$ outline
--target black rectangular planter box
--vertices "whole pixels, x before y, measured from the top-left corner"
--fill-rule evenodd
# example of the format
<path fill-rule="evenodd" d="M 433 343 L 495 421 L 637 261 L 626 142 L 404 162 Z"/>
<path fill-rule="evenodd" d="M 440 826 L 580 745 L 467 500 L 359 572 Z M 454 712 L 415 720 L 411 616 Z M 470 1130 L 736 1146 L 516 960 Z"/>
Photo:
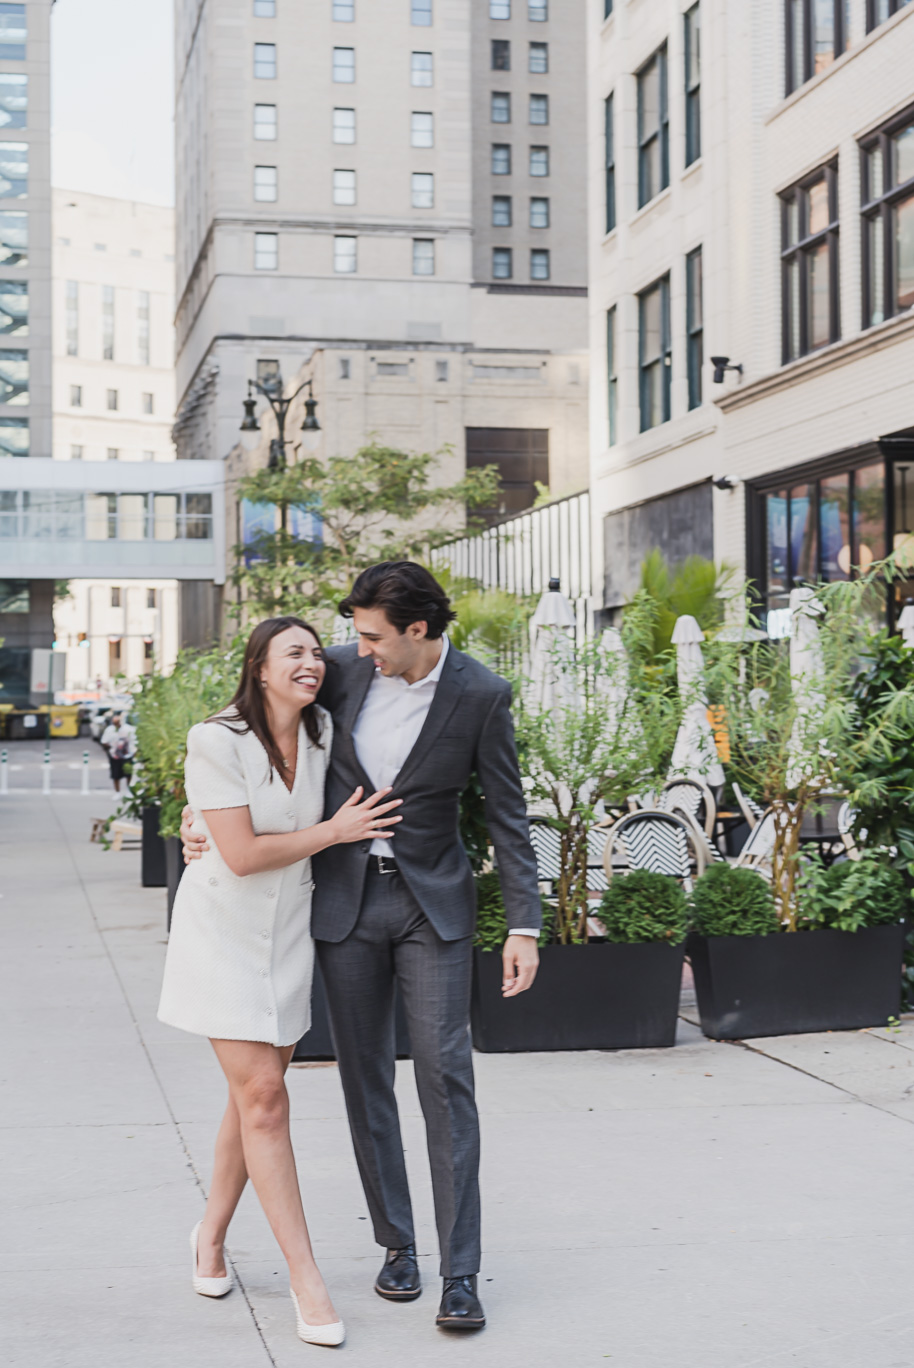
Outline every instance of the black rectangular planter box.
<path fill-rule="evenodd" d="M 499 953 L 476 950 L 471 1005 L 473 1047 L 482 1052 L 515 1052 L 668 1047 L 674 1045 L 685 947 L 664 943 L 630 944 L 595 944 L 579 946 L 548 945 L 540 950 L 540 966 L 533 987 L 513 999 L 501 997 L 502 963 Z"/>
<path fill-rule="evenodd" d="M 167 886 L 165 843 L 159 832 L 159 823 L 160 809 L 157 804 L 143 809 L 142 814 L 141 885 L 145 887 L 162 887 Z"/>
<path fill-rule="evenodd" d="M 756 936 L 689 937 L 686 950 L 692 966 L 702 1030 L 710 1038 L 726 1040 L 880 1026 L 900 1011 L 901 974 L 907 925 L 900 923 L 850 933 L 828 929 Z"/>
<path fill-rule="evenodd" d="M 293 1054 L 294 1061 L 319 1060 L 332 1060 L 336 1058 L 326 1006 L 326 994 L 318 959 L 315 958 L 312 988 L 311 1015 L 311 1027 L 298 1043 Z M 410 1042 L 402 1000 L 398 991 L 395 998 L 396 1048 L 398 1058 L 408 1058 L 410 1054 Z"/>

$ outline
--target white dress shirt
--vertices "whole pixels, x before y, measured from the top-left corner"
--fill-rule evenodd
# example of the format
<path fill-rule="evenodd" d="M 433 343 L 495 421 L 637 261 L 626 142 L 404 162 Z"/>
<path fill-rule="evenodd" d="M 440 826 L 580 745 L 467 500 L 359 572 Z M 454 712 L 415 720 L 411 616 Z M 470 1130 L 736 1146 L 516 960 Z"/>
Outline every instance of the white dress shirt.
<path fill-rule="evenodd" d="M 431 706 L 449 649 L 449 640 L 445 633 L 439 658 L 429 675 L 410 684 L 402 676 L 384 676 L 377 669 L 357 718 L 352 735 L 358 760 L 376 790 L 392 786 L 419 737 Z M 394 845 L 390 840 L 374 838 L 370 848 L 371 855 L 395 858 Z M 508 934 L 538 935 L 533 929 L 515 929 Z"/>

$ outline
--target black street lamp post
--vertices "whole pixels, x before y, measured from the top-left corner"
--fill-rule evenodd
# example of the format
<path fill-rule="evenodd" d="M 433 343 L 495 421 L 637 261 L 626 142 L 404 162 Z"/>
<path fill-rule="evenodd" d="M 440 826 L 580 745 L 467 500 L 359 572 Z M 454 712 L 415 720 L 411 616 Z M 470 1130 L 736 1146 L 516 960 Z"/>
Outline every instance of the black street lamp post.
<path fill-rule="evenodd" d="M 316 415 L 317 401 L 313 398 L 312 380 L 308 379 L 289 397 L 283 396 L 281 378 L 277 377 L 276 384 L 268 387 L 257 381 L 248 380 L 248 396 L 243 402 L 244 415 L 240 427 L 241 433 L 255 433 L 261 430 L 255 414 L 256 402 L 254 391 L 264 396 L 269 404 L 276 419 L 277 435 L 270 442 L 268 469 L 279 470 L 286 467 L 285 446 L 288 440 L 285 436 L 285 424 L 287 415 L 294 400 L 307 388 L 308 394 L 305 404 L 305 417 L 301 430 L 306 433 L 315 433 L 321 430 Z"/>

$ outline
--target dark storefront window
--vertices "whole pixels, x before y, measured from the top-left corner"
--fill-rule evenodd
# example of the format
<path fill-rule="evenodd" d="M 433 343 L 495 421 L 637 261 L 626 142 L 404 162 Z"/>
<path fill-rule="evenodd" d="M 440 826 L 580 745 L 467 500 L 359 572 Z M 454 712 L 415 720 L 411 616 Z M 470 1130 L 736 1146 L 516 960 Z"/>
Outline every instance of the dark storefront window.
<path fill-rule="evenodd" d="M 500 479 L 499 502 L 496 508 L 475 510 L 475 516 L 482 516 L 489 524 L 530 508 L 538 496 L 538 486 L 549 486 L 548 429 L 466 428 L 466 464 L 468 469 L 493 465 L 498 468 Z"/>

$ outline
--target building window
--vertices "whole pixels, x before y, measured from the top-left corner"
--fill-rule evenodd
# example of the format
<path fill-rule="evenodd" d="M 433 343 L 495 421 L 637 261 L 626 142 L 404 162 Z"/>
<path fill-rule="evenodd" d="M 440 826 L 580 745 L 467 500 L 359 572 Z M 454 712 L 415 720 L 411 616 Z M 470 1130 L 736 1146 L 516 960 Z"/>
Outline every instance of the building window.
<path fill-rule="evenodd" d="M 510 40 L 494 39 L 491 43 L 491 69 L 507 71 L 511 69 L 510 56 Z"/>
<path fill-rule="evenodd" d="M 114 360 L 115 318 L 115 292 L 113 286 L 106 285 L 102 286 L 102 328 L 103 360 Z"/>
<path fill-rule="evenodd" d="M 702 401 L 703 333 L 703 304 L 702 249 L 698 247 L 686 256 L 686 305 L 688 405 L 691 410 L 700 405 Z"/>
<path fill-rule="evenodd" d="M 71 356 L 78 356 L 79 316 L 79 287 L 77 281 L 66 281 L 66 308 L 65 312 L 66 330 L 66 355 Z"/>
<path fill-rule="evenodd" d="M 107 409 L 110 411 L 117 411 L 119 406 L 119 400 L 118 389 L 107 389 Z"/>
<path fill-rule="evenodd" d="M 549 148 L 545 146 L 531 146 L 529 154 L 529 173 L 531 177 L 545 177 L 549 175 Z"/>
<path fill-rule="evenodd" d="M 436 382 L 447 382 L 449 377 L 449 365 L 447 360 L 436 360 L 435 365 L 435 372 Z"/>
<path fill-rule="evenodd" d="M 339 144 L 354 144 L 356 140 L 356 114 L 354 109 L 346 108 L 333 108 L 333 142 Z"/>
<path fill-rule="evenodd" d="M 333 240 L 334 250 L 333 263 L 335 273 L 355 273 L 357 268 L 357 239 L 353 236 L 335 236 Z"/>
<path fill-rule="evenodd" d="M 146 291 L 138 291 L 137 322 L 138 363 L 147 367 L 150 363 L 150 294 Z"/>
<path fill-rule="evenodd" d="M 275 79 L 277 75 L 276 45 L 267 43 L 254 43 L 254 77 L 258 79 Z"/>
<path fill-rule="evenodd" d="M 70 385 L 70 407 L 82 407 L 82 385 Z"/>
<path fill-rule="evenodd" d="M 547 0 L 528 0 L 528 20 L 532 22 L 544 22 L 548 20 L 548 5 Z"/>
<path fill-rule="evenodd" d="M 914 111 L 908 110 L 861 145 L 862 158 L 864 327 L 872 326 L 914 305 Z"/>
<path fill-rule="evenodd" d="M 434 144 L 434 125 L 433 114 L 429 112 L 415 112 L 411 113 L 411 146 L 419 148 L 431 148 Z"/>
<path fill-rule="evenodd" d="M 26 337 L 29 333 L 29 286 L 28 281 L 0 280 L 0 337 Z M 69 343 L 69 318 L 68 320 L 68 347 Z"/>
<path fill-rule="evenodd" d="M 549 121 L 549 96 L 544 94 L 531 94 L 529 98 L 529 124 L 548 125 Z"/>
<path fill-rule="evenodd" d="M 529 72 L 535 74 L 547 74 L 549 69 L 548 44 L 544 42 L 531 42 L 529 46 L 528 63 Z"/>
<path fill-rule="evenodd" d="M 151 392 L 144 392 L 142 395 L 142 412 L 147 415 L 152 415 L 154 411 L 154 394 Z"/>
<path fill-rule="evenodd" d="M 412 267 L 413 275 L 420 276 L 434 275 L 435 269 L 434 240 L 414 239 L 412 245 Z"/>
<path fill-rule="evenodd" d="M 347 47 L 334 47 L 332 65 L 332 80 L 336 83 L 355 83 L 355 49 Z"/>
<path fill-rule="evenodd" d="M 28 214 L 20 211 L 0 211 L 0 265 L 25 267 L 29 264 L 28 247 Z"/>
<path fill-rule="evenodd" d="M 411 24 L 414 26 L 432 26 L 432 0 L 411 0 Z"/>
<path fill-rule="evenodd" d="M 277 106 L 272 104 L 254 104 L 254 140 L 277 140 Z"/>
<path fill-rule="evenodd" d="M 253 13 L 255 17 L 261 17 L 272 18 L 276 16 L 276 0 L 253 0 Z"/>
<path fill-rule="evenodd" d="M 356 174 L 355 170 L 335 169 L 333 173 L 332 194 L 334 205 L 351 206 L 356 204 Z"/>
<path fill-rule="evenodd" d="M 149 609 L 153 609 L 157 607 L 157 591 L 152 588 L 147 588 L 146 593 L 146 607 Z"/>
<path fill-rule="evenodd" d="M 491 171 L 493 175 L 511 175 L 511 146 L 503 144 L 493 144 L 491 150 Z"/>
<path fill-rule="evenodd" d="M 109 447 L 107 450 L 107 461 L 118 461 L 120 454 L 119 449 Z"/>
<path fill-rule="evenodd" d="M 605 99 L 604 108 L 605 155 L 605 231 L 608 235 L 616 226 L 615 167 L 614 154 L 614 106 L 613 95 L 611 94 Z"/>
<path fill-rule="evenodd" d="M 788 95 L 834 62 L 849 45 L 848 20 L 849 0 L 786 0 L 785 82 Z"/>
<path fill-rule="evenodd" d="M 616 306 L 607 311 L 607 377 L 608 399 L 608 446 L 614 446 L 617 441 L 617 384 L 616 325 Z"/>
<path fill-rule="evenodd" d="M 640 431 L 646 431 L 669 420 L 671 393 L 671 353 L 669 297 L 669 275 L 639 295 L 639 368 L 640 390 Z"/>
<path fill-rule="evenodd" d="M 121 599 L 121 591 L 120 587 L 112 587 L 110 593 L 110 606 L 114 608 L 118 608 L 122 606 Z"/>
<path fill-rule="evenodd" d="M 686 147 L 685 164 L 689 165 L 701 156 L 700 93 L 700 4 L 696 4 L 684 14 Z"/>
<path fill-rule="evenodd" d="M 2 3 L 0 7 L 0 60 L 25 60 L 27 32 L 26 7 L 24 3 Z"/>
<path fill-rule="evenodd" d="M 79 461 L 83 460 L 84 452 L 84 447 L 80 444 L 75 444 L 70 446 L 70 460 Z"/>
<path fill-rule="evenodd" d="M 549 485 L 549 431 L 544 429 L 469 428 L 465 428 L 467 469 L 496 466 L 499 474 L 499 487 L 493 507 L 477 511 L 489 524 L 529 508 L 535 503 L 540 487 Z M 526 368 L 514 367 L 474 366 L 474 380 L 506 378 L 512 380 L 527 378 Z"/>
<path fill-rule="evenodd" d="M 28 76 L 24 74 L 7 74 L 0 74 L 0 128 L 18 129 L 27 127 L 28 89 Z"/>
<path fill-rule="evenodd" d="M 350 358 L 343 357 L 339 359 L 339 378 L 342 380 L 349 380 L 351 377 L 351 365 Z"/>
<path fill-rule="evenodd" d="M 332 20 L 336 22 L 354 22 L 355 18 L 355 0 L 332 0 Z"/>
<path fill-rule="evenodd" d="M 545 249 L 532 249 L 530 256 L 530 277 L 532 281 L 548 281 L 550 277 L 550 252 Z"/>
<path fill-rule="evenodd" d="M 9 417 L 5 415 L 0 418 L 0 456 L 15 457 L 28 457 L 30 448 L 29 443 L 29 418 Z M 7 496 L 0 494 L 0 499 Z"/>
<path fill-rule="evenodd" d="M 254 266 L 256 270 L 278 270 L 278 233 L 254 233 Z"/>
<path fill-rule="evenodd" d="M 512 200 L 510 196 L 494 196 L 492 200 L 492 226 L 499 227 L 512 227 Z"/>
<path fill-rule="evenodd" d="M 256 362 L 256 381 L 264 389 L 276 394 L 281 394 L 282 385 L 280 363 L 278 359 L 272 358 L 258 358 Z"/>
<path fill-rule="evenodd" d="M 867 32 L 871 31 L 905 6 L 910 0 L 867 0 Z"/>
<path fill-rule="evenodd" d="M 489 15 L 490 19 L 499 20 L 509 20 L 511 16 L 511 0 L 489 0 Z"/>
<path fill-rule="evenodd" d="M 17 199 L 28 197 L 28 176 L 29 164 L 27 143 L 1 142 L 0 147 L 0 198 Z"/>
<path fill-rule="evenodd" d="M 276 166 L 254 166 L 253 198 L 256 202 L 276 202 L 278 192 L 278 172 Z"/>
<path fill-rule="evenodd" d="M 493 251 L 492 274 L 494 279 L 511 279 L 513 275 L 512 251 L 510 248 L 496 247 Z"/>
<path fill-rule="evenodd" d="M 550 199 L 545 197 L 533 197 L 530 201 L 530 209 L 529 222 L 531 228 L 550 228 Z"/>
<path fill-rule="evenodd" d="M 411 52 L 411 85 L 415 87 L 433 87 L 433 54 L 429 52 Z"/>
<path fill-rule="evenodd" d="M 510 94 L 505 92 L 492 92 L 490 102 L 490 122 L 508 124 L 511 120 Z"/>
<path fill-rule="evenodd" d="M 669 184 L 669 139 L 667 81 L 667 52 L 665 44 L 653 56 L 637 75 L 638 103 L 639 181 L 639 208 L 645 205 Z"/>
<path fill-rule="evenodd" d="M 430 173 L 411 173 L 411 204 L 413 208 L 429 209 L 434 207 L 434 176 Z"/>
<path fill-rule="evenodd" d="M 839 335 L 838 275 L 837 165 L 821 169 L 781 195 L 782 231 L 782 360 L 786 362 L 836 341 Z"/>

